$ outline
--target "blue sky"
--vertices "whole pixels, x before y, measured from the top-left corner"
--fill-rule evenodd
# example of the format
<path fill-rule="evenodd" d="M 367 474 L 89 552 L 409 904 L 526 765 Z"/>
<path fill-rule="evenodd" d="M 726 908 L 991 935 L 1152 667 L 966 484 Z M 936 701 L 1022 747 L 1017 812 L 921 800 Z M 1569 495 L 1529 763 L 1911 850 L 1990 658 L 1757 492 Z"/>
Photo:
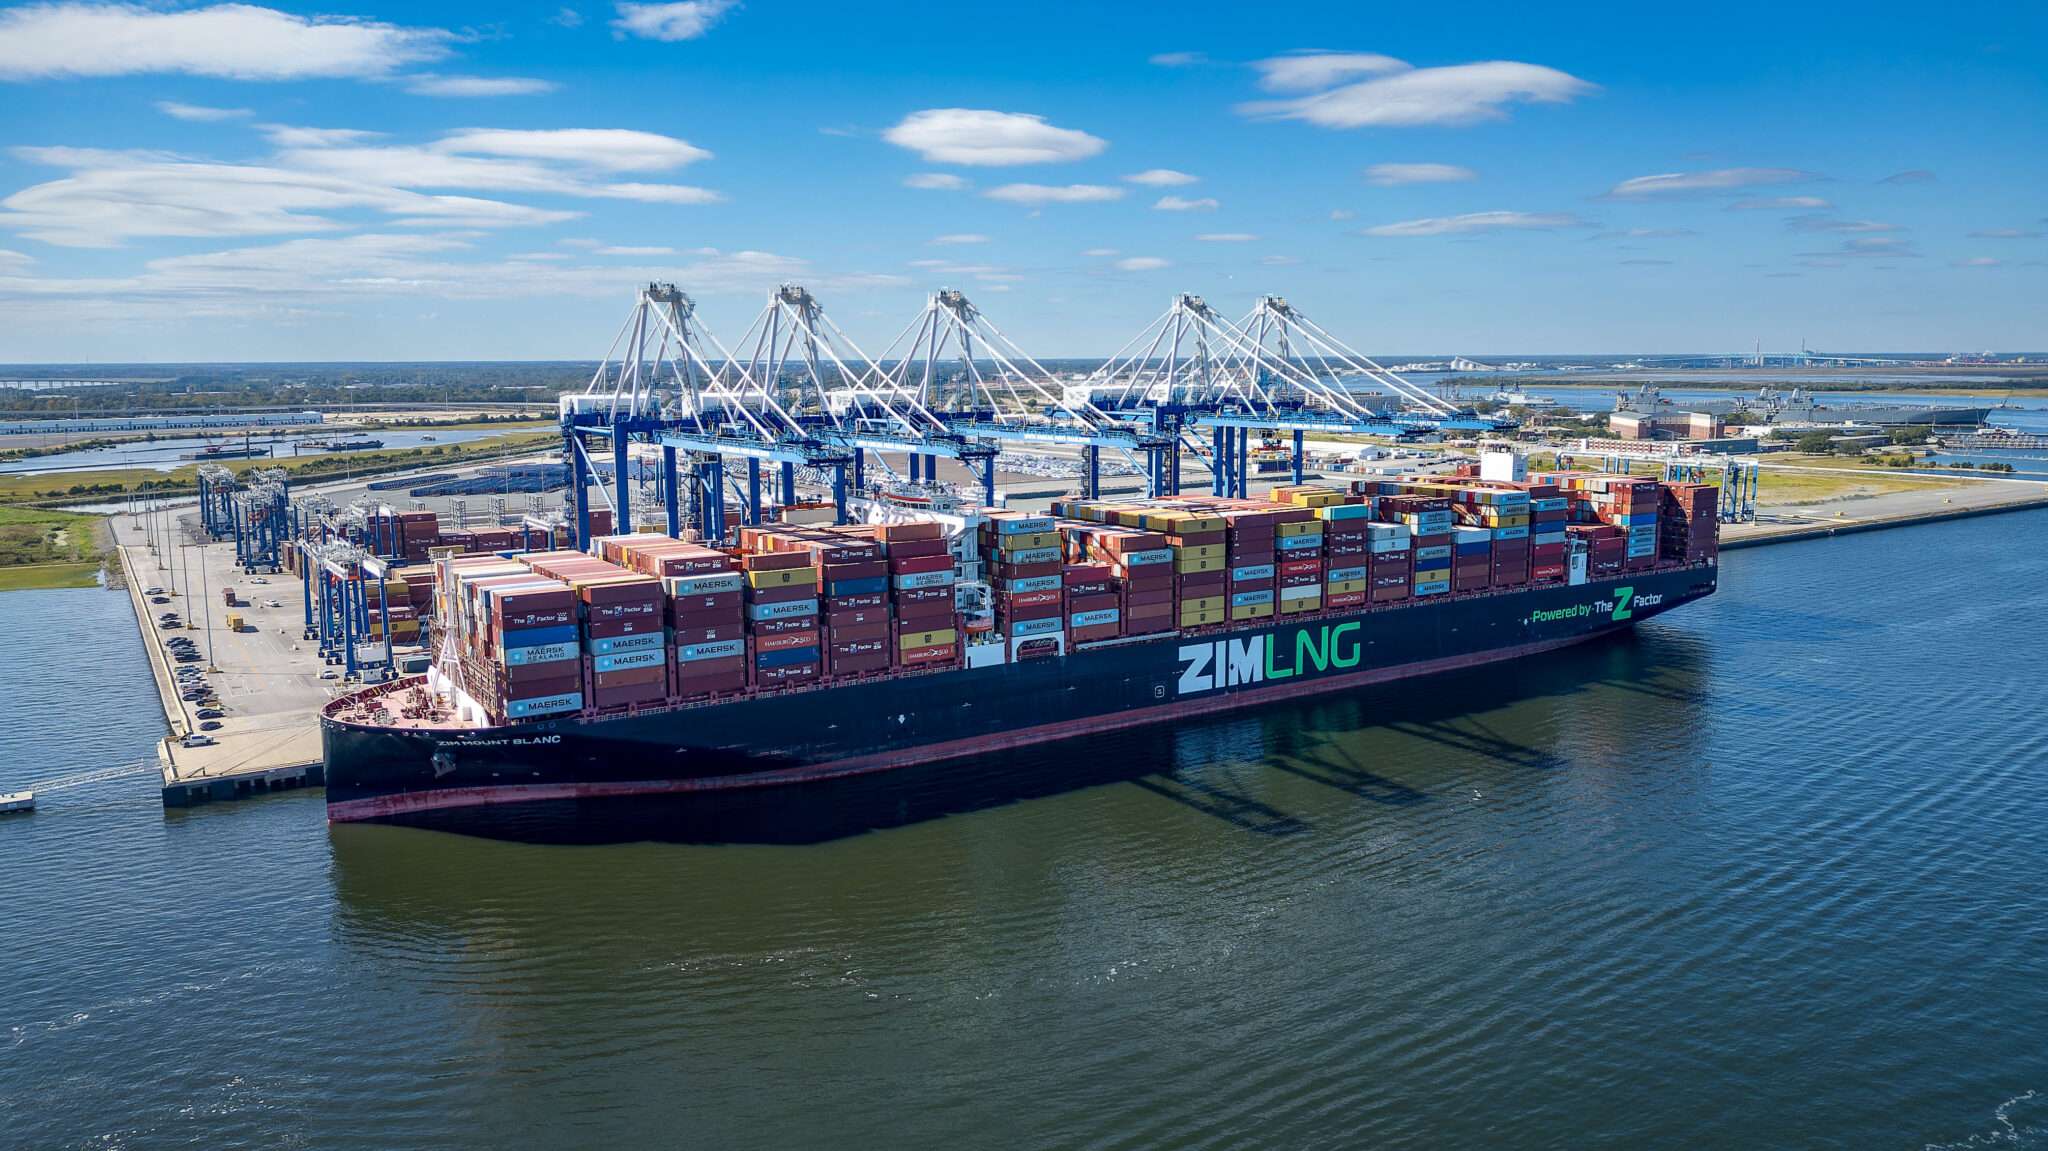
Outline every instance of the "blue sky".
<path fill-rule="evenodd" d="M 1769 349 L 2048 350 L 2048 10 L 2029 4 L 1918 6 L 1489 6 L 1040 4 L 994 8 L 695 0 L 679 4 L 0 5 L 0 361 L 596 358 L 645 279 L 678 281 L 720 337 L 735 340 L 779 280 L 808 283 L 842 327 L 877 352 L 941 285 L 961 288 L 1024 347 L 1045 356 L 1108 354 L 1186 290 L 1240 314 L 1259 292 L 1280 292 L 1357 347 L 1386 354 Z"/>

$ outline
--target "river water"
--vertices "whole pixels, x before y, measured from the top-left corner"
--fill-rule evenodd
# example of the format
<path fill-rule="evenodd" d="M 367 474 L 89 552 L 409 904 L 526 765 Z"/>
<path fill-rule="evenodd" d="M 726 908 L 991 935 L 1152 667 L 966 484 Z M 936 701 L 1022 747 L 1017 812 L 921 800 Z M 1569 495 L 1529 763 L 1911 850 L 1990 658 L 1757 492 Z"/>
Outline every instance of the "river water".
<path fill-rule="evenodd" d="M 2048 513 L 2032 512 L 1729 553 L 1719 595 L 1620 639 L 1523 663 L 1173 729 L 1047 757 L 1053 767 L 1116 755 L 1132 779 L 800 846 L 540 846 L 370 826 L 327 827 L 314 794 L 165 814 L 141 777 L 51 793 L 38 814 L 0 819 L 0 1147 L 1463 1147 L 2041 1147 L 2048 1138 L 2048 580 L 2042 579 Z M 0 788 L 146 758 L 162 727 L 124 598 L 100 591 L 2 594 Z"/>

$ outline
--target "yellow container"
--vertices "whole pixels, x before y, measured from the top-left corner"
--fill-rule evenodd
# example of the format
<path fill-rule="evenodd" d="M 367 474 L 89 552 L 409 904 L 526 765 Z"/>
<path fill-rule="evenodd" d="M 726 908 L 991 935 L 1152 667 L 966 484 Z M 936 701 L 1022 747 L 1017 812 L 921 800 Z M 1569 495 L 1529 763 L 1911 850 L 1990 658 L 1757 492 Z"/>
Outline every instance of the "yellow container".
<path fill-rule="evenodd" d="M 1226 604 L 1226 597 L 1219 595 L 1186 599 L 1182 599 L 1179 605 L 1180 611 L 1184 614 L 1190 611 L 1222 611 Z"/>
<path fill-rule="evenodd" d="M 1276 534 L 1283 537 L 1289 537 L 1307 535 L 1320 535 L 1323 531 L 1323 522 L 1319 520 L 1279 523 L 1276 527 Z"/>
<path fill-rule="evenodd" d="M 1017 534 L 1001 537 L 1000 549 L 1004 551 L 1014 551 L 1055 546 L 1060 544 L 1060 535 L 1057 531 L 1049 532 Z"/>
<path fill-rule="evenodd" d="M 1174 560 L 1175 571 L 1180 574 L 1202 574 L 1224 570 L 1228 562 L 1227 558 L 1220 556 L 1203 558 L 1179 559 Z"/>
<path fill-rule="evenodd" d="M 1274 614 L 1274 604 L 1262 604 L 1246 605 L 1232 608 L 1230 614 L 1232 621 L 1269 618 Z"/>
<path fill-rule="evenodd" d="M 1282 600 L 1279 606 L 1281 614 L 1295 614 L 1308 611 L 1321 610 L 1321 597 L 1314 597 L 1291 600 Z"/>
<path fill-rule="evenodd" d="M 1291 495 L 1290 502 L 1293 506 L 1317 508 L 1341 502 L 1344 496 L 1332 490 L 1295 492 Z"/>
<path fill-rule="evenodd" d="M 1207 611 L 1193 611 L 1183 610 L 1180 614 L 1179 627 L 1189 627 L 1210 626 L 1226 622 L 1224 611 L 1219 609 Z"/>
<path fill-rule="evenodd" d="M 1179 545 L 1172 548 L 1176 560 L 1223 558 L 1227 555 L 1227 544 L 1205 544 L 1203 545 Z"/>
<path fill-rule="evenodd" d="M 745 573 L 749 587 L 759 589 L 768 589 L 795 586 L 815 586 L 818 576 L 816 567 L 806 567 L 766 571 L 750 571 Z"/>
<path fill-rule="evenodd" d="M 1333 594 L 1368 590 L 1368 581 L 1363 579 L 1353 579 L 1351 580 L 1334 581 L 1326 583 L 1326 592 Z"/>
<path fill-rule="evenodd" d="M 956 640 L 956 630 L 951 628 L 927 631 L 902 633 L 899 640 L 899 648 L 904 649 L 950 644 Z"/>

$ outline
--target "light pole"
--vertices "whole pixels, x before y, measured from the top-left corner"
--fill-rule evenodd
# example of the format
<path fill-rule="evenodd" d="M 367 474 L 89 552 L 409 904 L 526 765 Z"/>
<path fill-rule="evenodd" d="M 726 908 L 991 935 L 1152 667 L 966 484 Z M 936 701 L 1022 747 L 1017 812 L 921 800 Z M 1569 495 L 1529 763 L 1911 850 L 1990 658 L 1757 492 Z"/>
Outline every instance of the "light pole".
<path fill-rule="evenodd" d="M 207 649 L 207 671 L 211 673 L 219 671 L 214 659 L 214 646 L 210 618 L 210 594 L 208 590 L 206 575 L 204 544 L 183 544 L 180 549 L 201 548 L 200 574 L 202 589 L 201 598 Z"/>

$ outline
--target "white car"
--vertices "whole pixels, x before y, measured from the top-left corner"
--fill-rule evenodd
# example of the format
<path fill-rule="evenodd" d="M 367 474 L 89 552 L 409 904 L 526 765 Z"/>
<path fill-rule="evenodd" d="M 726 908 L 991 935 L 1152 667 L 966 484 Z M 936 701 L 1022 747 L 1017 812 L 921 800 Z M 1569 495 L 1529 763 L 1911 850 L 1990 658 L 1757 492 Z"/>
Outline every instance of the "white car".
<path fill-rule="evenodd" d="M 339 673 L 331 669 L 327 669 L 319 673 L 319 679 L 324 680 L 331 680 L 339 678 Z"/>
<path fill-rule="evenodd" d="M 260 576 L 254 576 L 250 578 L 249 582 L 256 584 L 267 584 L 268 582 L 267 578 Z"/>
<path fill-rule="evenodd" d="M 203 734 L 188 734 L 181 742 L 183 746 L 190 748 L 210 746 L 218 742 L 211 737 Z"/>

